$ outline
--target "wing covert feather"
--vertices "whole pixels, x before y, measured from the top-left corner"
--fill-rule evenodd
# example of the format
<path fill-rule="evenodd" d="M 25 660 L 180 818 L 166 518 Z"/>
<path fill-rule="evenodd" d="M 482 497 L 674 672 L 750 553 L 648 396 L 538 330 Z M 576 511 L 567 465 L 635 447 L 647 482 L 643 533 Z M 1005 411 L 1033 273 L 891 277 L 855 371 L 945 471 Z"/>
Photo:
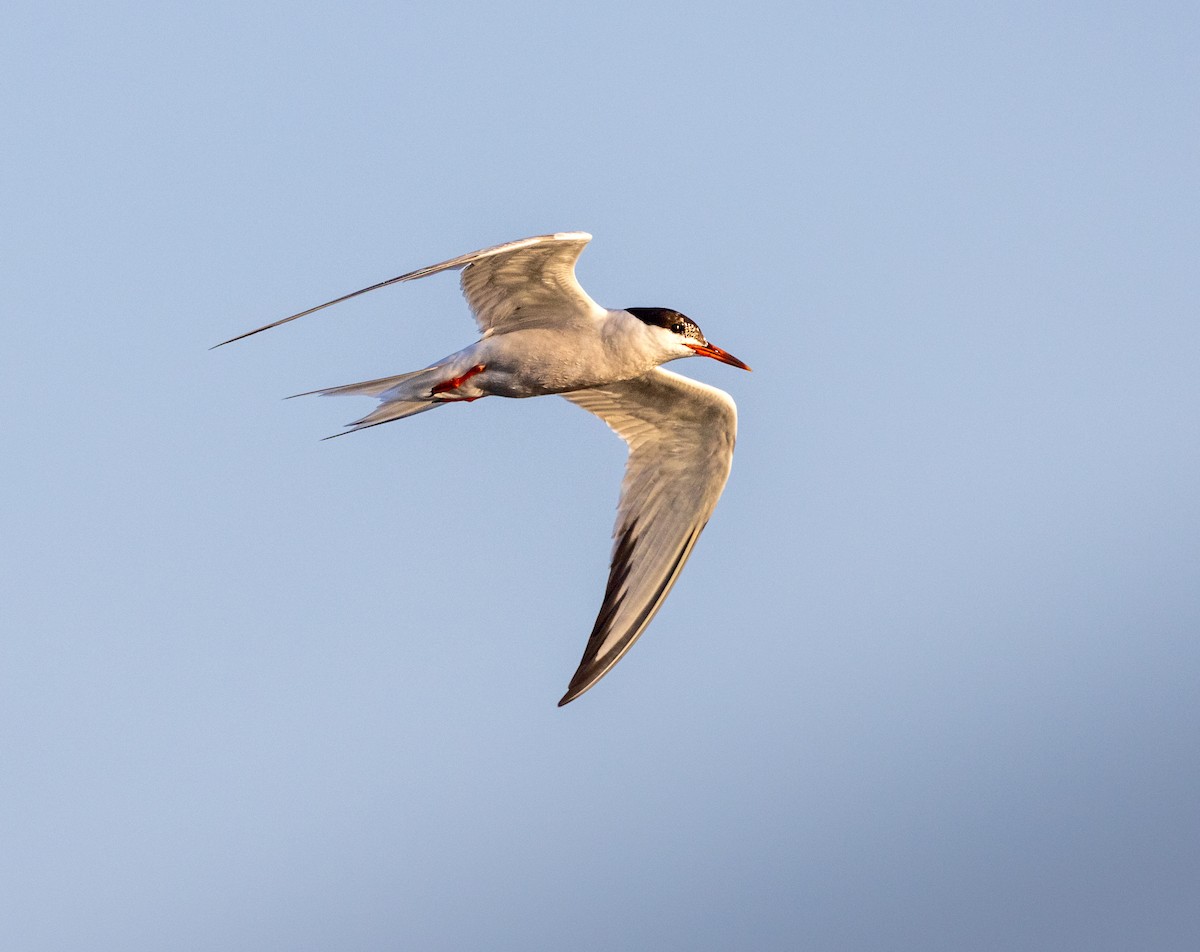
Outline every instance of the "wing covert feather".
<path fill-rule="evenodd" d="M 566 233 L 513 243 L 516 247 L 499 253 L 478 257 L 462 270 L 460 282 L 463 293 L 481 331 L 485 333 L 499 333 L 537 323 L 560 323 L 571 318 L 604 316 L 605 310 L 587 295 L 578 282 L 574 270 L 577 259 L 591 237 L 585 233 Z"/>

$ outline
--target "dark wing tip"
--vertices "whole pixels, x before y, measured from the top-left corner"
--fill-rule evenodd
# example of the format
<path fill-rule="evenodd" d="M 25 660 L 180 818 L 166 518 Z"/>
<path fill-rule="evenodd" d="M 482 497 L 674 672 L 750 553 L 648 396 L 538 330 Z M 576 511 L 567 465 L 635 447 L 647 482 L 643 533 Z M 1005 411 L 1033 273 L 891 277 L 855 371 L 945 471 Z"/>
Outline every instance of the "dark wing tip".
<path fill-rule="evenodd" d="M 258 333 L 268 328 L 261 328 L 238 335 L 227 340 L 223 341 L 208 348 L 211 351 Z"/>
<path fill-rule="evenodd" d="M 561 699 L 557 702 L 557 706 L 561 708 L 583 694 L 598 682 L 600 678 L 591 676 L 581 677 L 584 668 L 583 664 L 569 683 L 568 689 Z"/>
<path fill-rule="evenodd" d="M 567 691 L 557 704 L 560 708 L 583 694 L 598 682 L 616 661 L 608 660 L 600 664 L 597 652 L 607 636 L 614 616 L 623 599 L 620 589 L 629 575 L 631 555 L 636 542 L 637 519 L 632 519 L 623 527 L 612 557 L 609 576 L 602 604 L 579 666 L 572 677 Z"/>
<path fill-rule="evenodd" d="M 228 339 L 209 347 L 209 351 L 217 349 L 240 339 L 245 335 L 239 335 L 239 336 Z"/>

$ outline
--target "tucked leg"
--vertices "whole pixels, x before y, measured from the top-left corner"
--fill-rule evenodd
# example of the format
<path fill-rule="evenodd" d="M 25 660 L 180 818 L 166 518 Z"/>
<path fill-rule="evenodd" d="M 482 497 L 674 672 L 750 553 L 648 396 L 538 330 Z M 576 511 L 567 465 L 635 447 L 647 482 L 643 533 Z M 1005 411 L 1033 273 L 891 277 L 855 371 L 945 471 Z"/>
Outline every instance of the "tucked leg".
<path fill-rule="evenodd" d="M 435 385 L 431 389 L 431 395 L 442 401 L 451 401 L 472 402 L 480 397 L 464 397 L 446 396 L 450 391 L 457 390 L 467 381 L 485 370 L 485 365 L 478 364 L 459 377 L 454 377 Z"/>

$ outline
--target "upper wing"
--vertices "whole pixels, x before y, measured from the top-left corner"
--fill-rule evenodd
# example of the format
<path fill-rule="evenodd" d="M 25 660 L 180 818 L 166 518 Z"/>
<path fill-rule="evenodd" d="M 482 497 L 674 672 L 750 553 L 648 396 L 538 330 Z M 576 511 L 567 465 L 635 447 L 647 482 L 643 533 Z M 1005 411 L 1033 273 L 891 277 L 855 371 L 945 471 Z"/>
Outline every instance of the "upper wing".
<path fill-rule="evenodd" d="M 592 236 L 586 233 L 576 232 L 529 238 L 465 256 L 465 267 L 461 276 L 462 291 L 475 317 L 480 330 L 486 333 L 497 333 L 549 319 L 558 324 L 570 316 L 602 316 L 607 312 L 588 296 L 577 281 L 574 271 L 576 260 Z"/>
<path fill-rule="evenodd" d="M 601 418 L 629 444 L 630 453 L 619 503 L 610 573 L 604 599 L 582 659 L 559 706 L 566 704 L 590 688 L 628 651 L 656 613 L 669 592 L 713 510 L 729 475 L 736 434 L 736 407 L 725 392 L 659 368 L 637 379 L 562 394 L 568 399 Z"/>
<path fill-rule="evenodd" d="M 508 329 L 505 325 L 557 316 L 561 319 L 571 313 L 603 315 L 605 311 L 585 293 L 574 276 L 575 261 L 592 236 L 582 231 L 532 237 L 473 252 L 407 273 L 345 295 L 222 342 L 218 347 L 281 325 L 374 290 L 448 270 L 463 269 L 461 281 L 463 292 L 480 328 L 485 334 Z"/>

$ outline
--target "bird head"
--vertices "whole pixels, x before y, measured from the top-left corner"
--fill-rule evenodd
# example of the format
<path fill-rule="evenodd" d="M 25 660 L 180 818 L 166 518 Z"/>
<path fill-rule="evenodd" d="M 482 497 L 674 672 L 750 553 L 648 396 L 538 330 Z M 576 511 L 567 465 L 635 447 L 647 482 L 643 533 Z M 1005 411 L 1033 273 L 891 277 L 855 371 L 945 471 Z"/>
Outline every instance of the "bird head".
<path fill-rule="evenodd" d="M 667 355 L 666 360 L 695 356 L 709 357 L 738 368 L 749 371 L 750 367 L 740 360 L 708 341 L 696 323 L 685 315 L 673 309 L 654 307 L 632 307 L 625 309 L 649 328 Z"/>

